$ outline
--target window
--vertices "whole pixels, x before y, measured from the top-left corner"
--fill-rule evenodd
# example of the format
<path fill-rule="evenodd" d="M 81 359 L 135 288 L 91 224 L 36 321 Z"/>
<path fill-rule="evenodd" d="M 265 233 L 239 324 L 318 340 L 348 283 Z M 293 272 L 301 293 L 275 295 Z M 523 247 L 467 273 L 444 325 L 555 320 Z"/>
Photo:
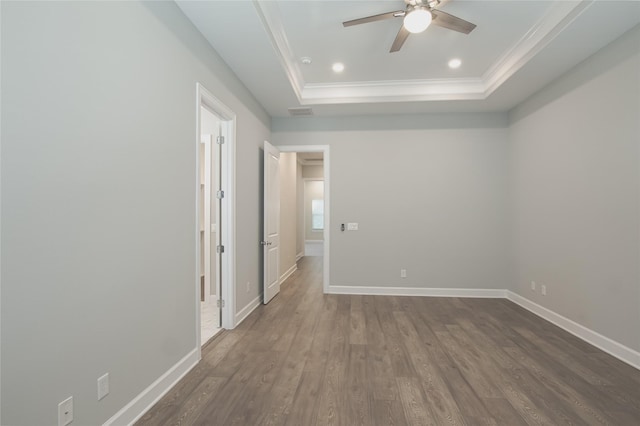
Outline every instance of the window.
<path fill-rule="evenodd" d="M 320 199 L 316 200 L 312 200 L 312 231 L 320 231 L 324 229 L 324 204 L 323 200 Z"/>

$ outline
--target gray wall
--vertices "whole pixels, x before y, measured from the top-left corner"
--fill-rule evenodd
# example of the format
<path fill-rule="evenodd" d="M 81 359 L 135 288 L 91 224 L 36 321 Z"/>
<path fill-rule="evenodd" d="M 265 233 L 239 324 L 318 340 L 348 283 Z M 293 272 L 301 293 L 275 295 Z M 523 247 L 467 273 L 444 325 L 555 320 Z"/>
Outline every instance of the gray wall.
<path fill-rule="evenodd" d="M 406 117 L 323 119 L 305 122 L 301 120 L 274 120 L 272 140 L 279 145 L 309 144 L 329 144 L 331 148 L 331 285 L 461 288 L 507 288 L 510 275 L 507 269 L 508 228 L 505 224 L 507 220 L 507 133 L 505 117 L 491 114 L 484 116 L 433 117 L 422 120 L 423 129 L 402 130 Z M 340 223 L 358 222 L 360 231 L 340 232 Z M 400 279 L 400 268 L 407 269 L 408 278 Z M 369 130 L 380 126 L 381 121 L 386 122 L 386 129 Z M 443 122 L 449 128 L 441 128 Z"/>
<path fill-rule="evenodd" d="M 324 172 L 324 167 L 321 165 L 306 165 L 302 167 L 302 177 L 305 178 L 323 178 Z"/>
<path fill-rule="evenodd" d="M 196 161 L 196 82 L 200 82 L 237 114 L 237 272 L 239 309 L 260 294 L 259 193 L 262 140 L 269 139 L 269 118 L 173 3 L 101 2 L 39 3 L 2 1 L 2 11 L 2 213 L 2 424 L 56 424 L 57 403 L 72 394 L 75 400 L 75 424 L 102 424 L 196 346 L 195 207 Z M 96 397 L 96 378 L 109 371 L 112 392 L 99 403 Z M 243 290 L 247 281 L 252 285 L 249 293 Z"/>
<path fill-rule="evenodd" d="M 593 330 L 636 350 L 640 350 L 640 105 L 640 29 L 636 28 L 567 74 L 512 112 L 513 123 L 510 130 L 514 227 L 515 276 L 512 290 Z M 547 286 L 547 296 L 542 296 L 539 290 L 541 283 Z M 538 283 L 538 291 L 532 292 L 529 285 L 532 280 Z"/>

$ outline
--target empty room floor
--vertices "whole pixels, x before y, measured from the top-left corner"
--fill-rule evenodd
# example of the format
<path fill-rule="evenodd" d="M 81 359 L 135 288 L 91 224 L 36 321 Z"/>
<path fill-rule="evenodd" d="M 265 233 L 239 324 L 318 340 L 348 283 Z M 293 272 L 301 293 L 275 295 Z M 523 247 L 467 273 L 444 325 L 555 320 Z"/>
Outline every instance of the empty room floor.
<path fill-rule="evenodd" d="M 266 306 L 261 306 L 234 330 L 222 332 L 203 348 L 202 361 L 137 423 L 141 425 L 421 425 L 532 425 L 591 424 L 640 425 L 640 371 L 629 366 L 506 300 L 484 299 L 330 295 L 322 295 L 322 257 L 305 257 L 298 263 L 299 269 L 283 284 L 281 293 Z"/>

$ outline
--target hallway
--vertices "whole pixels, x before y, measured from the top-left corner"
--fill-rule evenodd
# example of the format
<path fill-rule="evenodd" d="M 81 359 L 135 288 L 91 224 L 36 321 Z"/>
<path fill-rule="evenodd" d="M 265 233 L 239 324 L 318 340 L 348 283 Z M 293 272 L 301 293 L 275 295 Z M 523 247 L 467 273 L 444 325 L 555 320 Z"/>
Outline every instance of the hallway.
<path fill-rule="evenodd" d="M 312 425 L 316 424 L 357 425 L 495 424 L 499 425 L 542 424 L 601 424 L 634 425 L 640 421 L 640 372 L 505 300 L 411 297 L 322 295 L 322 257 L 305 257 L 299 261 L 299 268 L 282 286 L 281 293 L 267 305 L 260 306 L 235 330 L 222 332 L 204 348 L 202 361 L 139 421 L 138 425 Z"/>

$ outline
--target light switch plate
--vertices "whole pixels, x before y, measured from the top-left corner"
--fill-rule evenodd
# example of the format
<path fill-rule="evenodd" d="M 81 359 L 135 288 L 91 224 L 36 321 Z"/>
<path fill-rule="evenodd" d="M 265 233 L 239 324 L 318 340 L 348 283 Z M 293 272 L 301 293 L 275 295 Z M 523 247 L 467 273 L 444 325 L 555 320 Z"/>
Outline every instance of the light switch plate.
<path fill-rule="evenodd" d="M 58 404 L 58 426 L 65 426 L 69 424 L 73 421 L 73 397 L 71 396 Z"/>
<path fill-rule="evenodd" d="M 109 394 L 109 374 L 107 373 L 97 379 L 98 400 L 102 400 L 103 398 Z"/>
<path fill-rule="evenodd" d="M 347 230 L 350 231 L 357 231 L 358 229 L 358 223 L 348 223 L 347 226 Z"/>

